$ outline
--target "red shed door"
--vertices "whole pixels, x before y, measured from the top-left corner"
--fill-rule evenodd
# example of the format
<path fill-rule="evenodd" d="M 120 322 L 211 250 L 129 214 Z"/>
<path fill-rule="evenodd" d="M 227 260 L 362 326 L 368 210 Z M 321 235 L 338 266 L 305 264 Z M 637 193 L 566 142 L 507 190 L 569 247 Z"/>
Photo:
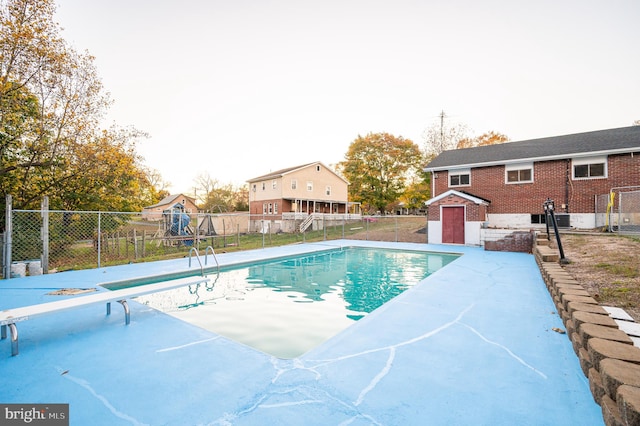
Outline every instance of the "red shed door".
<path fill-rule="evenodd" d="M 464 207 L 442 207 L 442 243 L 465 244 L 464 225 L 465 218 L 464 215 Z"/>

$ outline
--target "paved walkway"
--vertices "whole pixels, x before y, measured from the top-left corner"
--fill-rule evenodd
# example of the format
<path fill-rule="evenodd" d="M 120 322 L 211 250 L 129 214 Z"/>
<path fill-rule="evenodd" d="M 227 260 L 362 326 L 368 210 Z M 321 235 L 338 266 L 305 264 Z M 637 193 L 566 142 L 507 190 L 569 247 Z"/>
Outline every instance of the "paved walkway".
<path fill-rule="evenodd" d="M 304 356 L 291 360 L 277 359 L 133 302 L 131 324 L 126 327 L 118 305 L 107 318 L 103 306 L 94 306 L 19 323 L 20 354 L 12 358 L 8 339 L 0 342 L 0 403 L 69 403 L 71 425 L 384 425 L 603 425 L 601 410 L 593 399 L 569 339 L 551 329 L 563 327 L 531 254 L 486 252 L 479 248 L 419 244 L 333 241 L 329 244 L 360 245 L 465 253 L 460 258 Z M 0 281 L 0 309 L 43 302 L 52 288 L 89 287 L 101 282 L 186 268 L 186 258 L 172 261 L 132 265 Z M 327 244 L 316 243 L 218 255 L 221 265 L 327 248 Z"/>

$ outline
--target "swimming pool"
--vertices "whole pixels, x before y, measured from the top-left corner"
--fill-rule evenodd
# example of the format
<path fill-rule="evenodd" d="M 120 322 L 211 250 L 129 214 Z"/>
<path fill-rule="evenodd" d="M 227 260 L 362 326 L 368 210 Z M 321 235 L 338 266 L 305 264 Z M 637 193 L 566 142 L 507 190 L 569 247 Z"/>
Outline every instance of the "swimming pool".
<path fill-rule="evenodd" d="M 197 285 L 136 298 L 142 303 L 196 325 L 280 358 L 290 359 L 301 355 L 339 332 L 457 258 L 458 254 L 350 247 L 270 261 L 265 261 L 221 271 L 208 285 Z"/>

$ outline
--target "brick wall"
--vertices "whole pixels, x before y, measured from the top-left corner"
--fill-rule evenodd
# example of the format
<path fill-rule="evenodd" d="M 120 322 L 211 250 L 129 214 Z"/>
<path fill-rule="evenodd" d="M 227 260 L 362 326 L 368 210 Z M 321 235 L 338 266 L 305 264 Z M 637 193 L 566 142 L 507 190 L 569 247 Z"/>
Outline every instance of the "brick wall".
<path fill-rule="evenodd" d="M 582 213 L 595 213 L 594 196 L 607 193 L 613 187 L 640 185 L 640 153 L 632 154 L 608 155 L 608 177 L 601 179 L 571 180 L 572 170 L 571 160 L 559 160 L 534 163 L 534 183 L 505 184 L 505 166 L 496 166 L 471 169 L 471 186 L 448 188 L 448 172 L 438 172 L 438 178 L 434 179 L 434 197 L 450 189 L 467 192 L 471 194 L 491 201 L 486 213 L 495 214 L 524 213 L 543 214 L 542 204 L 548 198 L 554 199 L 557 212 Z M 561 204 L 566 204 L 568 209 L 562 209 Z"/>

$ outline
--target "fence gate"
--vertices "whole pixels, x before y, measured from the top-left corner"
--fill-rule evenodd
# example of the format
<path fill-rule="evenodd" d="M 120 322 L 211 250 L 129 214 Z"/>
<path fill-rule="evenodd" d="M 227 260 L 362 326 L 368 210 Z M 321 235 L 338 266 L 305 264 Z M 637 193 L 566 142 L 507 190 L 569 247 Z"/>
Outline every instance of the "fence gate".
<path fill-rule="evenodd" d="M 626 187 L 622 188 L 612 188 L 609 194 L 605 194 L 597 196 L 595 201 L 596 205 L 596 225 L 597 227 L 610 232 L 616 232 L 622 234 L 640 234 L 640 187 Z"/>

